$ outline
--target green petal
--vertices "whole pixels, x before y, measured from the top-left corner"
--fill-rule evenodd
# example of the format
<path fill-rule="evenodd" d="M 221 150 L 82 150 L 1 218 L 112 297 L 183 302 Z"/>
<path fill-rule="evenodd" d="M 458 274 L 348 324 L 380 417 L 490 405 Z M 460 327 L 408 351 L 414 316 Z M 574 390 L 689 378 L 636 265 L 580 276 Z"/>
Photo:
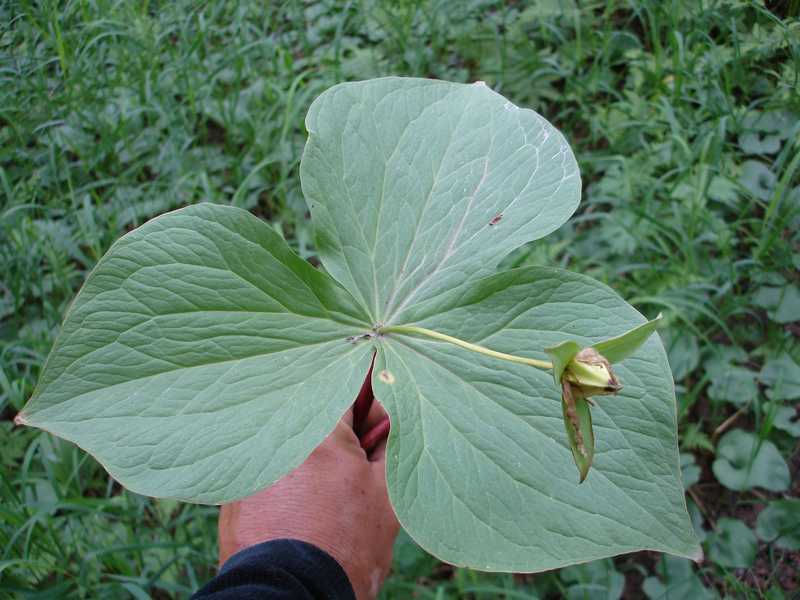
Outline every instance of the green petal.
<path fill-rule="evenodd" d="M 650 336 L 655 331 L 662 317 L 660 313 L 656 318 L 632 329 L 621 335 L 595 344 L 593 347 L 611 363 L 616 363 L 623 360 L 635 352 Z"/>
<path fill-rule="evenodd" d="M 572 340 L 568 340 L 551 347 L 544 348 L 545 352 L 549 355 L 553 364 L 553 375 L 556 386 L 561 389 L 561 378 L 564 371 L 569 363 L 582 348 L 578 343 Z"/>
<path fill-rule="evenodd" d="M 586 479 L 594 457 L 594 439 L 591 414 L 588 401 L 584 398 L 579 396 L 573 396 L 569 389 L 569 384 L 565 383 L 563 387 L 562 406 L 565 427 L 574 461 L 579 470 L 579 484 Z M 569 401 L 568 394 L 573 399 L 575 410 L 575 419 L 571 418 L 569 411 Z"/>

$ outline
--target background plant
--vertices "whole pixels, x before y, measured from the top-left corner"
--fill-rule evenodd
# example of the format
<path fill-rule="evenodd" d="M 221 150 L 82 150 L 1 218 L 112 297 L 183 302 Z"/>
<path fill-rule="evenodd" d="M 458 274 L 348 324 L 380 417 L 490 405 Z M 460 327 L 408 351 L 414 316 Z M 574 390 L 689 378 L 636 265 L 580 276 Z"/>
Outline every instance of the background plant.
<path fill-rule="evenodd" d="M 89 269 L 120 234 L 163 211 L 200 200 L 234 203 L 268 219 L 303 256 L 315 260 L 296 170 L 305 136 L 302 119 L 312 98 L 340 79 L 360 79 L 389 73 L 485 82 L 520 105 L 533 107 L 563 131 L 577 154 L 585 185 L 581 214 L 544 243 L 530 245 L 508 263 L 564 266 L 608 282 L 650 318 L 661 311 L 668 326 L 663 332 L 678 388 L 685 481 L 699 528 L 706 530 L 707 561 L 697 570 L 645 553 L 531 578 L 480 574 L 439 565 L 403 538 L 397 546 L 396 573 L 385 588 L 386 597 L 537 597 L 612 597 L 642 589 L 653 598 L 687 581 L 715 595 L 789 597 L 798 586 L 797 555 L 760 514 L 789 510 L 775 502 L 798 495 L 796 402 L 800 397 L 798 187 L 798 66 L 800 51 L 796 2 L 601 2 L 577 5 L 566 2 L 320 2 L 265 6 L 221 0 L 207 3 L 8 2 L 0 6 L 0 188 L 3 205 L 0 215 L 0 385 L 2 453 L 0 591 L 24 596 L 42 588 L 65 597 L 183 597 L 214 570 L 214 509 L 153 501 L 120 490 L 94 462 L 71 445 L 12 426 L 10 420 L 29 395 L 64 311 Z M 786 465 L 789 483 L 774 492 L 747 478 L 748 466 L 765 453 L 777 470 Z M 713 549 L 738 526 L 754 532 L 740 568 Z M 744 473 L 744 486 L 722 476 L 726 463 L 732 473 Z"/>

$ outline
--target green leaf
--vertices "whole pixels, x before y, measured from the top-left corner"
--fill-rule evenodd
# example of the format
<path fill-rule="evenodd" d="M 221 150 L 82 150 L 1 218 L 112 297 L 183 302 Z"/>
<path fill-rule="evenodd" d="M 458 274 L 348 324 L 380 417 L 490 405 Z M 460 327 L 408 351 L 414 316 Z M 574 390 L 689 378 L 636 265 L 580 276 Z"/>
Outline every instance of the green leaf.
<path fill-rule="evenodd" d="M 762 134 L 755 132 L 746 132 L 739 136 L 739 143 L 740 147 L 745 154 L 753 155 L 766 154 L 774 154 L 778 152 L 781 146 L 780 140 L 777 135 Z"/>
<path fill-rule="evenodd" d="M 788 353 L 783 353 L 776 358 L 772 358 L 766 361 L 760 373 L 760 380 L 768 387 L 767 396 L 773 400 L 793 400 L 800 399 L 800 367 Z"/>
<path fill-rule="evenodd" d="M 616 570 L 613 560 L 605 559 L 568 567 L 559 571 L 559 578 L 568 585 L 566 597 L 569 600 L 617 600 L 621 597 L 625 582 L 625 577 Z"/>
<path fill-rule="evenodd" d="M 519 19 L 523 22 L 539 22 L 544 19 L 561 16 L 568 16 L 573 19 L 578 12 L 575 0 L 535 0 L 533 3 L 520 13 Z"/>
<path fill-rule="evenodd" d="M 382 336 L 373 375 L 373 389 L 391 415 L 392 425 L 387 452 L 387 475 L 390 497 L 402 526 L 423 548 L 452 564 L 497 571 L 538 571 L 645 548 L 695 557 L 699 549 L 686 511 L 677 450 L 676 405 L 667 359 L 659 339 L 653 336 L 615 370 L 625 385 L 617 397 L 597 397 L 593 415 L 596 444 L 593 468 L 584 484 L 564 475 L 574 468 L 562 422 L 561 395 L 550 373 L 529 366 L 496 359 L 429 338 L 393 333 Z M 497 350 L 535 359 L 546 358 L 542 348 L 555 345 L 568 338 L 585 347 L 645 323 L 645 319 L 607 287 L 591 279 L 557 269 L 522 268 L 476 281 L 469 287 L 417 305 L 409 315 L 415 324 Z"/>
<path fill-rule="evenodd" d="M 757 373 L 746 368 L 730 365 L 725 366 L 709 364 L 707 369 L 711 379 L 711 384 L 707 391 L 708 397 L 717 402 L 730 402 L 739 406 L 749 403 L 758 398 L 758 389 L 756 381 Z"/>
<path fill-rule="evenodd" d="M 774 584 L 764 592 L 764 600 L 786 600 L 787 597 L 784 594 L 784 593 L 780 587 L 777 587 L 781 584 Z"/>
<path fill-rule="evenodd" d="M 679 331 L 668 338 L 665 342 L 674 379 L 677 381 L 681 381 L 698 367 L 700 358 L 699 347 L 696 336 L 690 334 L 683 331 Z"/>
<path fill-rule="evenodd" d="M 791 435 L 796 438 L 800 436 L 800 416 L 797 411 L 795 406 L 789 406 L 777 405 L 774 403 L 767 403 L 764 407 L 767 413 L 774 411 L 773 426 Z"/>
<path fill-rule="evenodd" d="M 732 207 L 736 206 L 739 199 L 740 189 L 737 184 L 726 177 L 718 175 L 715 175 L 710 182 L 707 193 L 710 198 L 728 205 Z"/>
<path fill-rule="evenodd" d="M 756 533 L 761 540 L 772 543 L 781 548 L 791 551 L 800 550 L 800 500 L 796 499 L 772 501 L 758 516 L 756 526 Z"/>
<path fill-rule="evenodd" d="M 707 537 L 707 533 L 703 526 L 704 524 L 704 517 L 698 506 L 693 501 L 689 500 L 687 504 L 688 511 L 692 522 L 695 533 L 699 541 L 703 542 Z"/>
<path fill-rule="evenodd" d="M 734 364 L 734 362 L 744 362 L 748 359 L 746 353 L 737 349 L 725 348 L 725 351 L 720 351 L 706 362 L 706 371 L 711 381 L 707 391 L 709 398 L 717 402 L 730 402 L 739 406 L 752 402 L 758 397 L 757 372 Z"/>
<path fill-rule="evenodd" d="M 693 569 L 692 562 L 686 559 L 669 556 L 662 556 L 659 561 L 656 570 L 658 577 L 647 577 L 643 583 L 642 587 L 647 597 L 653 600 L 688 599 L 695 600 L 710 600 L 718 597 L 715 592 L 705 587 Z"/>
<path fill-rule="evenodd" d="M 767 310 L 767 314 L 772 321 L 783 324 L 800 320 L 800 287 L 793 284 L 789 284 L 782 287 L 776 287 L 764 286 L 758 289 L 753 299 L 753 303 Z"/>
<path fill-rule="evenodd" d="M 766 440 L 759 440 L 757 435 L 738 429 L 728 432 L 721 439 L 717 447 L 717 458 L 712 465 L 712 470 L 721 484 L 730 489 L 740 491 L 760 487 L 772 491 L 786 491 L 791 483 L 788 466 L 774 444 Z"/>
<path fill-rule="evenodd" d="M 709 437 L 702 429 L 702 425 L 698 423 L 688 423 L 683 430 L 681 437 L 681 447 L 688 450 L 702 449 L 712 453 L 714 452 L 714 447 Z"/>
<path fill-rule="evenodd" d="M 593 347 L 611 363 L 616 363 L 623 360 L 635 352 L 651 335 L 656 329 L 662 317 L 659 315 L 654 319 L 638 326 L 616 337 L 594 344 Z"/>
<path fill-rule="evenodd" d="M 697 465 L 693 454 L 689 453 L 681 453 L 680 455 L 682 478 L 684 488 L 687 489 L 699 481 L 701 472 L 701 468 Z"/>
<path fill-rule="evenodd" d="M 748 160 L 742 166 L 742 172 L 740 178 L 741 185 L 746 189 L 757 199 L 763 201 L 768 201 L 777 182 L 777 177 L 766 165 L 758 161 Z"/>
<path fill-rule="evenodd" d="M 754 562 L 757 551 L 757 538 L 750 528 L 741 521 L 725 517 L 718 520 L 716 529 L 707 538 L 708 549 L 708 558 L 722 567 L 733 568 L 749 568 Z"/>
<path fill-rule="evenodd" d="M 18 419 L 71 440 L 95 456 L 118 481 L 138 493 L 204 502 L 221 502 L 247 495 L 270 484 L 296 466 L 327 436 L 357 393 L 370 362 L 370 344 L 346 342 L 346 337 L 364 332 L 364 316 L 350 296 L 332 280 L 295 255 L 269 225 L 240 209 L 200 204 L 159 217 L 120 239 L 97 265 L 73 303 L 33 396 Z"/>
<path fill-rule="evenodd" d="M 492 273 L 497 262 L 518 246 L 551 233 L 569 218 L 578 205 L 581 185 L 577 164 L 565 138 L 536 112 L 516 106 L 481 83 L 467 85 L 431 80 L 392 77 L 337 85 L 317 97 L 305 118 L 309 136 L 301 166 L 302 185 L 316 228 L 317 247 L 326 270 L 352 292 L 374 323 L 401 324 L 410 322 L 406 315 L 416 303 L 428 301 L 481 275 Z"/>

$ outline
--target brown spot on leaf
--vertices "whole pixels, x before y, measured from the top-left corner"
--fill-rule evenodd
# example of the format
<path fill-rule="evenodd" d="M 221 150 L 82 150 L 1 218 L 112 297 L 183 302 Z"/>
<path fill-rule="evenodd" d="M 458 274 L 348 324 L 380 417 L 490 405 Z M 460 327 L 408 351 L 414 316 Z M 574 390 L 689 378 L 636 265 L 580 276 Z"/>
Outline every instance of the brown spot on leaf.
<path fill-rule="evenodd" d="M 499 213 L 493 217 L 489 223 L 490 227 L 498 223 L 502 220 L 503 217 L 503 213 Z"/>

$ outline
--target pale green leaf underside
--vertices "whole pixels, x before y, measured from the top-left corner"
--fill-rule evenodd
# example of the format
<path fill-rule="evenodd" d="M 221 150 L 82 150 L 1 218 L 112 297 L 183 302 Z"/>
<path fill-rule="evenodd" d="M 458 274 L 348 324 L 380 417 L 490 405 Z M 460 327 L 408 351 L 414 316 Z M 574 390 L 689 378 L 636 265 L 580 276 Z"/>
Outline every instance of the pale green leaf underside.
<path fill-rule="evenodd" d="M 305 120 L 309 133 L 301 167 L 302 186 L 316 227 L 318 251 L 328 272 L 353 293 L 375 323 L 398 324 L 408 322 L 404 315 L 417 302 L 432 299 L 482 274 L 492 273 L 496 263 L 514 248 L 552 232 L 568 219 L 579 203 L 580 179 L 576 161 L 564 137 L 536 112 L 517 107 L 481 83 L 467 85 L 433 80 L 392 77 L 333 86 L 314 101 Z"/>
<path fill-rule="evenodd" d="M 614 368 L 625 386 L 618 396 L 598 397 L 593 413 L 596 445 L 594 465 L 585 482 L 578 486 L 562 420 L 560 394 L 549 372 L 480 355 L 427 338 L 390 334 L 383 338 L 374 373 L 387 369 L 395 378 L 390 386 L 375 375 L 372 385 L 393 419 L 387 454 L 387 473 L 391 498 L 403 527 L 426 549 L 447 562 L 493 571 L 539 571 L 646 548 L 695 557 L 699 550 L 686 510 L 679 468 L 674 390 L 665 353 L 657 335 L 649 339 L 635 354 Z M 645 319 L 607 287 L 588 278 L 556 269 L 530 268 L 499 274 L 441 300 L 438 314 L 425 315 L 421 307 L 416 324 L 500 351 L 536 358 L 546 358 L 542 348 L 573 338 L 585 347 L 641 324 Z"/>
<path fill-rule="evenodd" d="M 163 215 L 120 239 L 96 267 L 72 305 L 34 394 L 20 419 L 74 441 L 95 456 L 119 482 L 139 493 L 208 502 L 231 500 L 263 488 L 302 462 L 331 430 L 356 395 L 370 361 L 370 347 L 348 343 L 346 337 L 364 331 L 364 315 L 345 291 L 297 256 L 267 224 L 244 211 L 228 207 L 201 205 Z"/>

